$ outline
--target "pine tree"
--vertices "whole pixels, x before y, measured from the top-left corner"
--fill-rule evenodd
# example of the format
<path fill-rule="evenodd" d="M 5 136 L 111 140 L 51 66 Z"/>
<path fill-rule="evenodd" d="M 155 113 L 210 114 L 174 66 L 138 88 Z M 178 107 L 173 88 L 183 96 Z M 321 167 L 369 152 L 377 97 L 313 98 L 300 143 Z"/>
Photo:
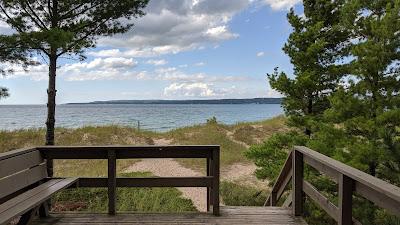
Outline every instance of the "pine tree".
<path fill-rule="evenodd" d="M 4 98 L 9 96 L 8 89 L 4 87 L 0 87 L 0 99 Z"/>
<path fill-rule="evenodd" d="M 46 145 L 54 145 L 55 108 L 56 106 L 56 82 L 57 64 L 59 57 L 67 55 L 77 55 L 82 59 L 84 59 L 83 51 L 87 48 L 94 47 L 98 37 L 103 36 L 108 36 L 119 33 L 123 33 L 132 28 L 134 19 L 144 15 L 143 9 L 147 4 L 149 0 L 77 0 L 73 1 L 61 0 L 4 0 L 0 2 L 0 19 L 10 25 L 16 31 L 16 36 L 29 46 L 29 51 L 43 55 L 48 60 L 49 66 L 49 73 L 48 100 L 47 104 L 48 110 L 46 125 Z"/>
<path fill-rule="evenodd" d="M 279 73 L 277 68 L 274 73 L 268 75 L 271 87 L 278 91 L 284 95 L 283 106 L 289 119 L 290 125 L 304 130 L 305 134 L 310 136 L 312 132 L 312 122 L 320 120 L 321 115 L 329 106 L 328 96 L 336 90 L 337 84 L 345 70 L 345 67 L 337 63 L 343 56 L 347 50 L 346 45 L 348 38 L 348 34 L 340 24 L 341 10 L 344 1 L 310 0 L 303 1 L 304 9 L 304 16 L 300 15 L 296 15 L 292 9 L 288 15 L 288 20 L 292 27 L 293 31 L 283 49 L 285 53 L 289 56 L 294 68 L 293 79 L 283 72 Z"/>
<path fill-rule="evenodd" d="M 20 39 L 18 35 L 12 35 L 8 36 L 4 35 L 0 35 L 0 62 L 4 65 L 5 63 L 10 64 L 17 64 L 22 65 L 26 70 L 27 66 L 37 63 L 29 58 L 29 52 L 26 50 L 28 49 L 24 42 Z M 9 95 L 8 89 L 4 87 L 0 87 L 0 99 L 10 96 Z M 0 76 L 5 76 L 14 71 L 10 68 L 6 68 L 0 67 Z"/>
<path fill-rule="evenodd" d="M 374 176 L 379 176 L 390 180 L 395 183 L 400 184 L 400 132 L 400 98 L 399 94 L 400 88 L 400 69 L 398 60 L 400 59 L 400 0 L 377 0 L 373 1 L 363 0 L 351 0 L 345 7 L 343 24 L 352 31 L 351 36 L 352 40 L 349 61 L 350 74 L 347 78 L 347 84 L 342 87 L 332 96 L 331 101 L 332 108 L 326 112 L 327 118 L 338 124 L 342 124 L 341 128 L 346 134 L 347 143 L 341 152 L 345 160 Z"/>

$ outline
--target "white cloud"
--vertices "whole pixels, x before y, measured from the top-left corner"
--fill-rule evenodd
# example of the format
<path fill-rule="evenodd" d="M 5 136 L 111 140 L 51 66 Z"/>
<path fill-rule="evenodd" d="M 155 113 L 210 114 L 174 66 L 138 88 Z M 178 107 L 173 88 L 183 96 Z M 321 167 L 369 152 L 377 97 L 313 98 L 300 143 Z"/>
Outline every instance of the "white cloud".
<path fill-rule="evenodd" d="M 156 66 L 160 66 L 164 65 L 168 63 L 166 60 L 162 59 L 160 60 L 149 60 L 145 63 L 150 64 Z"/>
<path fill-rule="evenodd" d="M 110 47 L 115 49 L 91 52 L 91 55 L 102 57 L 152 57 L 167 54 L 175 54 L 179 52 L 198 49 L 208 44 L 216 44 L 222 41 L 232 39 L 238 37 L 238 34 L 232 32 L 229 28 L 228 24 L 234 15 L 248 7 L 253 0 L 188 0 L 184 1 L 178 0 L 159 0 L 155 1 L 151 1 L 146 9 L 147 13 L 145 16 L 137 20 L 132 30 L 124 34 L 103 38 L 99 41 L 99 45 Z M 123 50 L 116 50 L 120 48 Z"/>
<path fill-rule="evenodd" d="M 60 67 L 57 71 L 57 76 L 62 79 L 68 81 L 108 80 L 150 80 L 159 81 L 195 83 L 204 82 L 213 82 L 220 83 L 249 81 L 253 79 L 249 77 L 240 75 L 235 76 L 229 75 L 208 75 L 204 73 L 186 73 L 175 67 L 161 68 L 156 69 L 150 73 L 147 71 L 137 71 L 135 70 L 138 63 L 131 58 L 97 58 L 88 62 L 79 62 L 70 64 L 66 64 Z M 21 77 L 29 77 L 33 80 L 38 81 L 48 79 L 48 65 L 44 64 L 35 66 L 31 66 L 26 70 L 24 70 L 20 67 L 8 65 L 4 68 L 8 69 L 12 68 L 15 72 L 11 75 L 6 77 L 5 79 L 9 79 Z"/>
<path fill-rule="evenodd" d="M 206 64 L 203 62 L 199 62 L 194 64 L 196 66 L 204 66 Z"/>
<path fill-rule="evenodd" d="M 177 97 L 175 96 L 186 97 L 212 97 L 216 95 L 213 89 L 211 88 L 209 84 L 203 83 L 172 83 L 172 84 L 165 88 L 164 91 L 164 95 L 167 96 L 172 96 Z"/>
<path fill-rule="evenodd" d="M 25 69 L 18 65 L 6 63 L 4 63 L 2 67 L 6 70 L 12 70 L 13 72 L 14 73 L 7 75 L 9 76 L 4 77 L 4 79 L 10 79 L 22 77 L 28 77 L 35 81 L 39 81 L 46 80 L 48 77 L 48 65 L 43 64 L 34 66 L 31 66 Z M 0 76 L 1 80 L 2 76 Z"/>
<path fill-rule="evenodd" d="M 132 69 L 137 66 L 137 62 L 130 58 L 98 58 L 88 62 L 83 62 L 71 64 L 67 64 L 60 68 L 59 72 L 64 79 L 68 81 L 76 81 L 99 80 L 118 80 L 141 79 L 146 79 L 147 75 L 146 71 L 133 71 Z"/>
<path fill-rule="evenodd" d="M 289 9 L 297 4 L 302 2 L 302 0 L 263 0 L 265 4 L 269 5 L 273 10 L 285 10 Z"/>
<path fill-rule="evenodd" d="M 88 62 L 79 62 L 70 64 L 66 64 L 60 67 L 57 72 L 57 76 L 65 80 L 70 81 L 102 80 L 115 80 L 138 79 L 147 79 L 147 71 L 133 71 L 137 64 L 138 63 L 131 58 L 98 58 Z M 33 80 L 38 81 L 48 79 L 48 65 L 42 63 L 41 65 L 31 66 L 24 70 L 19 66 L 9 67 L 12 65 L 7 65 L 7 68 L 12 68 L 15 72 L 7 77 L 9 79 L 20 77 L 29 77 Z"/>
<path fill-rule="evenodd" d="M 174 67 L 171 67 L 167 68 L 161 68 L 154 71 L 155 77 L 152 77 L 151 79 L 164 81 L 192 83 L 204 83 L 204 82 L 208 83 L 213 82 L 213 83 L 218 82 L 218 83 L 235 82 L 248 81 L 252 80 L 252 79 L 246 76 L 235 76 L 225 75 L 213 76 L 202 73 L 188 74 L 182 71 L 181 71 Z"/>
<path fill-rule="evenodd" d="M 259 52 L 255 55 L 258 57 L 261 57 L 265 55 L 265 52 Z"/>

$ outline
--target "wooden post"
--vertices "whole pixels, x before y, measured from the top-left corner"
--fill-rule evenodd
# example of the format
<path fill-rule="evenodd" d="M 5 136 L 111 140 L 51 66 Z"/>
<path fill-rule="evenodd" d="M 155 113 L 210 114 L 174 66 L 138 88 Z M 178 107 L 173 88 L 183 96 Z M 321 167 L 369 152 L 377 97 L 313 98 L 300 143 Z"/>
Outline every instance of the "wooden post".
<path fill-rule="evenodd" d="M 207 187 L 207 193 L 206 200 L 207 208 L 207 212 L 211 211 L 210 210 L 210 204 L 211 196 L 210 187 Z M 212 161 L 211 163 L 211 158 L 207 158 L 206 161 L 206 168 L 207 172 L 206 174 L 207 176 L 211 176 L 210 172 L 211 170 L 210 165 L 211 167 Z"/>
<path fill-rule="evenodd" d="M 271 193 L 270 206 L 276 206 L 277 204 L 277 193 L 276 191 L 272 191 Z"/>
<path fill-rule="evenodd" d="M 53 163 L 53 159 L 46 159 L 46 164 L 48 177 L 53 177 L 54 172 L 53 171 L 53 166 L 54 168 Z"/>
<path fill-rule="evenodd" d="M 303 212 L 303 178 L 304 168 L 303 155 L 300 151 L 293 150 L 293 167 L 292 188 L 293 188 L 292 195 L 293 198 L 292 202 L 293 210 L 293 214 L 296 216 L 302 216 Z"/>
<path fill-rule="evenodd" d="M 53 177 L 54 173 L 54 163 L 53 159 L 46 159 L 46 163 L 47 175 L 49 177 Z M 44 215 L 47 217 L 49 212 L 48 211 L 52 208 L 51 199 L 51 198 L 44 203 L 43 202 L 43 206 L 42 210 L 40 210 L 41 216 L 45 216 Z M 46 203 L 47 205 L 48 206 L 44 206 Z M 47 211 L 45 214 L 44 212 L 47 210 Z"/>
<path fill-rule="evenodd" d="M 352 219 L 352 198 L 354 187 L 354 181 L 349 177 L 345 175 L 341 174 L 340 176 L 339 183 L 339 207 L 338 224 L 341 225 L 351 225 L 353 224 Z"/>
<path fill-rule="evenodd" d="M 212 159 L 212 176 L 213 174 L 212 194 L 211 198 L 212 198 L 213 211 L 213 215 L 218 216 L 220 215 L 219 208 L 219 177 L 220 173 L 219 169 L 220 159 L 220 151 L 219 146 L 218 148 L 213 150 Z"/>
<path fill-rule="evenodd" d="M 108 201 L 109 199 L 108 208 L 108 212 L 111 216 L 116 214 L 116 154 L 115 150 L 108 150 Z"/>

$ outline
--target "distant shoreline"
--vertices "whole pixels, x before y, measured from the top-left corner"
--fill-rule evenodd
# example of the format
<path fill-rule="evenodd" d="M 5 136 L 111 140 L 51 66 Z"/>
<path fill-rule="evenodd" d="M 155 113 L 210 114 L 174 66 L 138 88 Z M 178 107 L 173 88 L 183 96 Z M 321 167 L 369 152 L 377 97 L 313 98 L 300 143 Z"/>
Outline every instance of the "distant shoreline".
<path fill-rule="evenodd" d="M 84 103 L 68 103 L 65 105 L 75 105 L 98 104 L 282 104 L 282 98 L 251 98 L 249 99 L 215 99 L 193 100 L 118 100 L 100 101 L 96 101 Z"/>

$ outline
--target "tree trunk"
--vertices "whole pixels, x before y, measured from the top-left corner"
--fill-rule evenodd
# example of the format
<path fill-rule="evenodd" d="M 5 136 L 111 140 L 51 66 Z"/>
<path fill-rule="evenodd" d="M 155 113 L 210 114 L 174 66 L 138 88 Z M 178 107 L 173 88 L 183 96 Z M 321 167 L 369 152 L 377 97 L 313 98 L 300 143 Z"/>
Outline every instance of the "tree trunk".
<path fill-rule="evenodd" d="M 313 102 L 311 96 L 309 99 L 308 97 L 307 113 L 307 115 L 311 115 L 313 112 Z M 306 127 L 304 133 L 310 138 L 312 133 L 311 129 L 306 125 Z"/>
<path fill-rule="evenodd" d="M 50 63 L 49 68 L 49 81 L 47 93 L 48 93 L 48 100 L 47 107 L 48 109 L 46 125 L 47 128 L 46 133 L 46 145 L 53 145 L 55 144 L 54 137 L 55 117 L 56 97 L 56 75 L 57 59 L 57 55 L 56 50 L 52 49 L 49 58 Z"/>

